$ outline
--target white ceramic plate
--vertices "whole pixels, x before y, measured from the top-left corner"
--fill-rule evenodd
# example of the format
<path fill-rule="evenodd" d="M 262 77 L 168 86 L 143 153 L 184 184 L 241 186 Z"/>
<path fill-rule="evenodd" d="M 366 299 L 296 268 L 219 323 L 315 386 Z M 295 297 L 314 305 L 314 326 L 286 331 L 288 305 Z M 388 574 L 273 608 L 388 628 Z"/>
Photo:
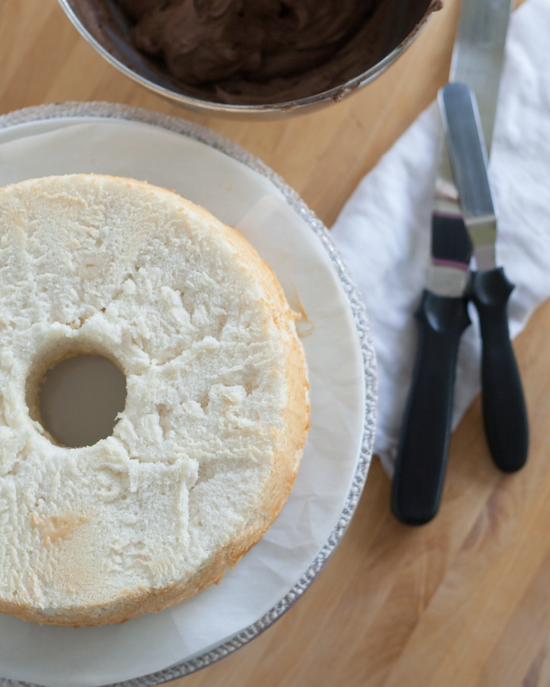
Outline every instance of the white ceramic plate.
<path fill-rule="evenodd" d="M 95 687 L 109 684 L 154 685 L 183 676 L 212 663 L 250 641 L 283 614 L 311 584 L 342 537 L 357 504 L 370 463 L 376 415 L 376 379 L 374 354 L 362 301 L 324 226 L 285 183 L 261 162 L 231 142 L 184 120 L 104 103 L 71 103 L 31 108 L 0 117 L 0 186 L 32 177 L 79 172 L 92 172 L 134 177 L 175 190 L 240 230 L 275 271 L 293 308 L 304 307 L 308 321 L 302 325 L 311 386 L 312 423 L 302 465 L 288 504 L 267 534 L 220 583 L 180 605 L 115 626 L 76 629 L 41 626 L 0 614 L 0 673 L 6 685 L 37 684 L 52 687 Z"/>

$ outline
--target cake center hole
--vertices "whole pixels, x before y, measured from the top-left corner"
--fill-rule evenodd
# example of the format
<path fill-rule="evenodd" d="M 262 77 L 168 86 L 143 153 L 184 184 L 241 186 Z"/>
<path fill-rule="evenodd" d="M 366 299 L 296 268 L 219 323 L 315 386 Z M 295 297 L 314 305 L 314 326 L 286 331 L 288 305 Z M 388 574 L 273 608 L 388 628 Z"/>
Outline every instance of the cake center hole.
<path fill-rule="evenodd" d="M 126 399 L 126 380 L 124 374 L 113 362 L 102 356 L 85 354 L 78 354 L 63 360 L 47 371 L 40 389 L 38 401 L 43 426 L 57 441 L 68 447 L 90 446 L 112 434 L 119 413 L 123 411 Z"/>

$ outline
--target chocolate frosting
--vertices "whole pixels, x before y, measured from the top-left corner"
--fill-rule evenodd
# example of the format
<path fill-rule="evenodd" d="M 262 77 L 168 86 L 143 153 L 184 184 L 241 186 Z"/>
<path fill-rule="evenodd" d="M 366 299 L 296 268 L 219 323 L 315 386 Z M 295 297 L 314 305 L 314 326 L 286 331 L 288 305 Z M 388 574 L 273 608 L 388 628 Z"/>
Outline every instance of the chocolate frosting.
<path fill-rule="evenodd" d="M 135 23 L 132 34 L 136 47 L 149 55 L 163 59 L 169 71 L 182 83 L 196 85 L 243 79 L 264 82 L 271 79 L 292 77 L 326 61 L 356 33 L 372 9 L 375 0 L 360 2 L 356 0 L 183 0 L 117 0 Z"/>
<path fill-rule="evenodd" d="M 130 37 L 134 47 L 172 77 L 180 88 L 191 95 L 222 102 L 249 104 L 284 102 L 316 94 L 340 85 L 364 72 L 400 44 L 435 3 L 427 0 L 113 0 L 123 12 L 130 26 Z M 102 22 L 107 15 L 104 8 L 114 3 L 107 0 L 102 9 Z"/>

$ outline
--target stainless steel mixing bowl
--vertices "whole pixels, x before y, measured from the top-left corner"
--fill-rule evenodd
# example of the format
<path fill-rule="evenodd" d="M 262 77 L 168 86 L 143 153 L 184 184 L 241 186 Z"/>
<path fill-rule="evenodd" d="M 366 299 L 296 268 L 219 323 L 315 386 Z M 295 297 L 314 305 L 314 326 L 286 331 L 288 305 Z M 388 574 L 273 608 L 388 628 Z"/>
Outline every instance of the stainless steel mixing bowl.
<path fill-rule="evenodd" d="M 263 104 L 230 104 L 207 99 L 188 92 L 180 85 L 154 60 L 149 59 L 133 47 L 128 24 L 112 0 L 58 0 L 73 24 L 90 45 L 109 62 L 127 76 L 154 92 L 187 107 L 218 114 L 234 114 L 258 116 L 262 114 L 270 115 L 309 111 L 331 102 L 337 102 L 368 83 L 379 75 L 404 52 L 421 30 L 435 9 L 440 6 L 439 0 L 400 0 L 399 7 L 407 11 L 395 11 L 394 4 L 386 26 L 388 34 L 383 53 L 375 64 L 367 67 L 358 63 L 356 76 L 327 90 L 293 100 Z M 98 20 L 98 7 L 109 15 L 109 22 Z"/>

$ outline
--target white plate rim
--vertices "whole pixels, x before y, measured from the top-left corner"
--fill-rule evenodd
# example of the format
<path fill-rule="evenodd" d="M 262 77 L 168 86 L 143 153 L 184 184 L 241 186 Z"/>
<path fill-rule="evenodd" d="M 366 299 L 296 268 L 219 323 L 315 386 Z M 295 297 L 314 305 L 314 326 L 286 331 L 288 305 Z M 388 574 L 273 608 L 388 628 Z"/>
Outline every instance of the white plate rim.
<path fill-rule="evenodd" d="M 178 133 L 205 144 L 227 155 L 267 178 L 280 190 L 288 204 L 306 223 L 317 236 L 326 251 L 345 293 L 357 331 L 363 360 L 365 388 L 365 411 L 361 447 L 351 485 L 337 523 L 317 555 L 298 581 L 277 604 L 254 623 L 219 645 L 194 658 L 188 659 L 151 674 L 120 682 L 112 683 L 102 687 L 151 687 L 186 676 L 210 665 L 241 648 L 268 628 L 294 605 L 317 577 L 343 537 L 358 504 L 371 462 L 376 424 L 377 392 L 376 360 L 369 322 L 362 297 L 327 228 L 296 192 L 277 174 L 259 159 L 234 142 L 206 128 L 184 119 L 120 104 L 101 102 L 68 102 L 29 107 L 0 116 L 0 131 L 37 121 L 75 117 L 93 117 L 133 121 L 156 126 Z M 2 678 L 5 687 L 42 687 L 33 683 Z"/>

